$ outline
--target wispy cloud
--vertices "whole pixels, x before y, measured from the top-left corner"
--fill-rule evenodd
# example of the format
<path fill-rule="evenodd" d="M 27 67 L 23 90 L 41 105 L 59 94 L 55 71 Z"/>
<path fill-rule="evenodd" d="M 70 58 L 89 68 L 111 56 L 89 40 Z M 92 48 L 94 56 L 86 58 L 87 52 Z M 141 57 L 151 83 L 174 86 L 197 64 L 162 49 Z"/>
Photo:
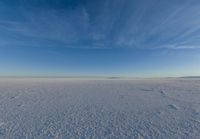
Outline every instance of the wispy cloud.
<path fill-rule="evenodd" d="M 197 0 L 185 0 L 181 1 L 175 0 L 163 1 L 151 0 L 147 1 L 143 0 L 138 0 L 134 1 L 128 0 L 104 0 L 96 2 L 91 0 L 87 0 L 83 2 L 65 3 L 61 0 L 56 3 L 51 3 L 43 0 L 41 1 L 36 1 L 33 5 L 33 1 L 13 3 L 3 2 L 0 3 L 0 31 L 0 46 L 13 46 L 17 45 L 36 46 L 49 46 L 77 48 L 113 48 L 118 47 L 127 48 L 147 48 L 151 49 L 158 48 L 181 49 L 192 49 L 199 48 L 200 42 L 200 2 Z M 35 6 L 41 4 L 40 6 Z M 59 8 L 55 6 L 60 6 Z"/>

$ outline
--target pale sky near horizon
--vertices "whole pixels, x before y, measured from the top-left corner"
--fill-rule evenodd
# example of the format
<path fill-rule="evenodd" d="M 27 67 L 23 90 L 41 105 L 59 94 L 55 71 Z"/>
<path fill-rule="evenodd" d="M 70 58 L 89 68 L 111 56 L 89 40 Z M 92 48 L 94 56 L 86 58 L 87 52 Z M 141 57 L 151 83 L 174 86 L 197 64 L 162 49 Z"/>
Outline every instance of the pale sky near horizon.
<path fill-rule="evenodd" d="M 200 0 L 13 0 L 0 0 L 0 75 L 23 75 L 32 76 L 37 75 L 58 76 L 67 75 L 90 76 L 122 76 L 145 77 L 190 76 L 200 76 Z"/>

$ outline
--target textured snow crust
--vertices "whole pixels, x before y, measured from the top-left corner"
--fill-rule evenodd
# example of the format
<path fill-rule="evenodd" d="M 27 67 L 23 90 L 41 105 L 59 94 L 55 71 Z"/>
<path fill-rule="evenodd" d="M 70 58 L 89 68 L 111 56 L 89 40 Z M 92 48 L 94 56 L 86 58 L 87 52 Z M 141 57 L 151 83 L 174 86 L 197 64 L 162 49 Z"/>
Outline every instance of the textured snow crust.
<path fill-rule="evenodd" d="M 90 80 L 68 79 L 0 79 L 0 139 L 69 139 L 85 139 L 89 138 L 98 139 L 153 139 L 200 139 L 200 80 L 196 79 L 163 79 L 141 80 L 124 80 L 110 79 L 100 80 L 94 79 Z"/>

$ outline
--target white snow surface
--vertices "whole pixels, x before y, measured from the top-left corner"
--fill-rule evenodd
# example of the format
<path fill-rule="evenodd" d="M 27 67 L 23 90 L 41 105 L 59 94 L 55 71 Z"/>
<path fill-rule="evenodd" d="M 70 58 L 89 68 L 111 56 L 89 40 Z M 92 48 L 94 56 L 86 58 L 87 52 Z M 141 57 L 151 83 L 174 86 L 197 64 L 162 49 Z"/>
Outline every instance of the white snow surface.
<path fill-rule="evenodd" d="M 55 79 L 36 79 L 0 79 L 0 138 L 3 139 L 89 139 L 164 139 L 200 139 L 200 79 L 156 79 L 146 80 L 104 79 Z"/>

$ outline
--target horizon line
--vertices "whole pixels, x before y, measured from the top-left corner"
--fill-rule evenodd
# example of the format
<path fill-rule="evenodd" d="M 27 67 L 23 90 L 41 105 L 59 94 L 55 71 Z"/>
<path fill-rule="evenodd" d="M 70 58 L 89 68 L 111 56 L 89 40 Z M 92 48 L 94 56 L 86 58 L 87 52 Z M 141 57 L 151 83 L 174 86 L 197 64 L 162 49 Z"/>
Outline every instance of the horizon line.
<path fill-rule="evenodd" d="M 141 79 L 145 78 L 149 79 L 154 78 L 200 78 L 200 76 L 150 76 L 152 77 L 148 76 L 109 76 L 87 75 L 62 75 L 64 76 L 60 75 L 0 75 L 0 78 L 75 78 L 73 79 L 78 78 L 99 78 L 114 79 L 130 79 L 134 78 L 138 79 L 137 78 Z"/>

